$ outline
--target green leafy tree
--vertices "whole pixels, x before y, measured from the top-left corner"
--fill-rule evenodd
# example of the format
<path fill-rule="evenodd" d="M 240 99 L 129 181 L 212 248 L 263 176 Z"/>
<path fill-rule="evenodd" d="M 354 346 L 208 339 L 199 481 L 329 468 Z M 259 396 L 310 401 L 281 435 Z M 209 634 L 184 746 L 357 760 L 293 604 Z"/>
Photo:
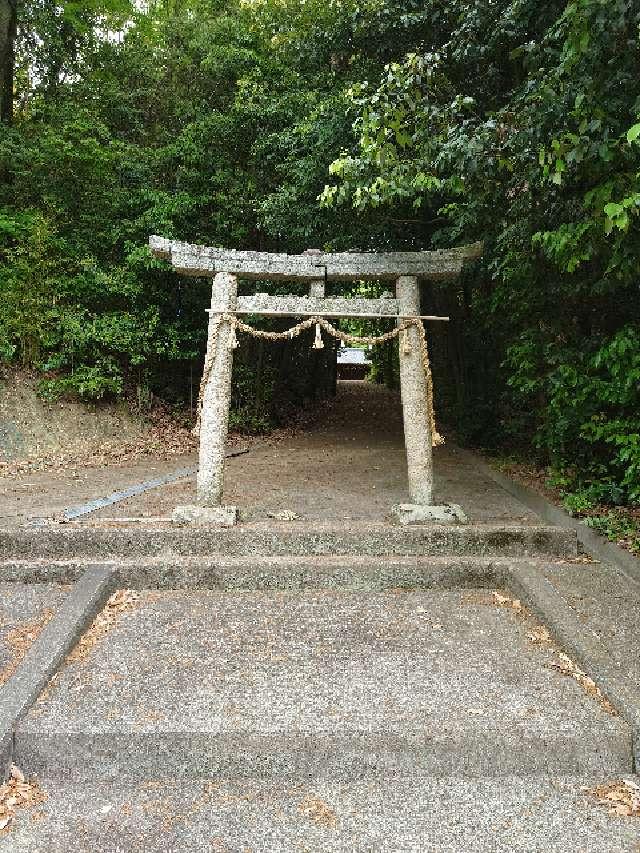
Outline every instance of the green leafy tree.
<path fill-rule="evenodd" d="M 635 368 L 640 310 L 637 282 L 640 147 L 638 80 L 638 15 L 635 3 L 583 0 L 567 3 L 500 2 L 486 6 L 460 1 L 449 4 L 427 3 L 423 15 L 436 25 L 423 31 L 413 50 L 387 64 L 375 83 L 363 82 L 350 87 L 355 141 L 330 166 L 334 179 L 321 194 L 325 206 L 348 204 L 359 210 L 397 209 L 410 204 L 419 214 L 415 234 L 426 245 L 441 246 L 471 239 L 485 239 L 485 262 L 448 297 L 452 315 L 461 319 L 459 346 L 467 352 L 460 403 L 459 429 L 475 440 L 533 439 L 543 458 L 570 472 L 575 488 L 591 484 L 593 499 L 616 493 L 619 500 L 639 500 L 637 433 L 640 398 Z M 474 412 L 477 420 L 471 425 L 463 412 Z M 470 363 L 467 354 L 484 352 Z"/>

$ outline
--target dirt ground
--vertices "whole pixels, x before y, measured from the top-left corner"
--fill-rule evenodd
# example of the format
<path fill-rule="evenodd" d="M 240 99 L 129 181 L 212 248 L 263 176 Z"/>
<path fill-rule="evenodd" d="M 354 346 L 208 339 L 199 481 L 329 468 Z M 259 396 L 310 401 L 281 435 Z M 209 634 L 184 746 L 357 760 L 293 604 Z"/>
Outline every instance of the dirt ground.
<path fill-rule="evenodd" d="M 362 381 L 340 382 L 336 399 L 317 409 L 304 430 L 284 430 L 262 439 L 231 439 L 231 450 L 247 447 L 249 452 L 227 459 L 225 501 L 239 506 L 244 522 L 264 521 L 279 513 L 291 513 L 302 521 L 385 521 L 393 504 L 408 501 L 405 451 L 399 395 Z M 11 525 L 39 517 L 51 517 L 70 507 L 105 496 L 114 491 L 197 464 L 197 455 L 192 453 L 161 459 L 151 456 L 131 462 L 104 465 L 98 468 L 75 467 L 0 477 L 0 524 Z M 435 450 L 435 502 L 461 504 L 471 520 L 482 522 L 523 523 L 539 521 L 536 516 L 475 469 L 473 456 L 449 444 Z M 85 523 L 102 523 L 109 518 L 168 517 L 175 506 L 195 502 L 195 475 L 128 499 L 88 515 Z"/>
<path fill-rule="evenodd" d="M 25 372 L 11 371 L 4 377 L 0 375 L 0 462 L 13 463 L 28 460 L 33 467 L 48 456 L 61 457 L 71 453 L 79 457 L 109 443 L 130 443 L 140 441 L 144 433 L 144 426 L 128 412 L 124 404 L 108 404 L 92 405 L 76 401 L 61 400 L 49 402 L 44 401 L 37 392 L 37 380 Z"/>

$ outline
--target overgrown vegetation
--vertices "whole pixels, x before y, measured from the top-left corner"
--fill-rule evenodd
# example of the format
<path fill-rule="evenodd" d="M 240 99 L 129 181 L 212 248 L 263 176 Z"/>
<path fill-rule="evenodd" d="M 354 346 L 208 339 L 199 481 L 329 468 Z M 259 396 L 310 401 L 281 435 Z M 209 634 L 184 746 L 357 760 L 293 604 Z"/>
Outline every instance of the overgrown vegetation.
<path fill-rule="evenodd" d="M 498 448 L 519 448 L 563 480 L 563 490 L 584 508 L 640 503 L 640 289 L 638 285 L 640 186 L 640 10 L 633 0 L 498 0 L 490 4 L 463 0 L 258 0 L 151 2 L 144 8 L 121 0 L 18 2 L 15 71 L 7 51 L 14 0 L 0 0 L 0 88 L 4 93 L 0 146 L 0 358 L 39 368 L 46 393 L 73 392 L 87 396 L 154 393 L 170 400 L 187 400 L 202 365 L 207 285 L 177 279 L 143 248 L 150 232 L 202 243 L 273 250 L 431 248 L 484 239 L 485 256 L 458 285 L 426 289 L 425 308 L 454 317 L 449 330 L 433 340 L 440 401 L 463 441 Z M 320 373 L 307 346 L 291 350 L 248 347 L 237 370 L 235 422 L 260 430 L 314 392 Z M 378 375 L 394 376 L 387 359 L 378 361 Z"/>

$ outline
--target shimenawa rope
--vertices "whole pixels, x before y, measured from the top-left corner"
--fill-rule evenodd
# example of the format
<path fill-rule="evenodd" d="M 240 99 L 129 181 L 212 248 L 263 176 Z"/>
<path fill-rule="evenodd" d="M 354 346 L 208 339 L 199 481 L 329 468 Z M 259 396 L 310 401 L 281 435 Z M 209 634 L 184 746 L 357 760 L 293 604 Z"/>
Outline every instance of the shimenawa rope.
<path fill-rule="evenodd" d="M 320 349 L 324 347 L 321 335 L 321 329 L 344 343 L 356 345 L 379 345 L 402 335 L 401 345 L 405 354 L 411 353 L 411 343 L 406 332 L 412 327 L 417 329 L 423 368 L 426 382 L 427 414 L 433 447 L 444 443 L 444 439 L 438 432 L 436 426 L 433 399 L 433 384 L 426 335 L 422 322 L 418 318 L 406 320 L 389 331 L 377 336 L 355 336 L 336 328 L 324 317 L 310 317 L 283 332 L 276 332 L 257 329 L 244 322 L 232 314 L 219 314 L 210 326 L 207 353 L 199 394 L 197 410 L 197 421 L 193 433 L 199 435 L 204 392 L 210 376 L 215 356 L 219 330 L 222 324 L 229 324 L 231 332 L 228 345 L 231 350 L 239 346 L 236 333 L 238 331 L 256 338 L 271 341 L 280 341 L 294 338 L 315 325 L 316 333 L 313 348 Z"/>

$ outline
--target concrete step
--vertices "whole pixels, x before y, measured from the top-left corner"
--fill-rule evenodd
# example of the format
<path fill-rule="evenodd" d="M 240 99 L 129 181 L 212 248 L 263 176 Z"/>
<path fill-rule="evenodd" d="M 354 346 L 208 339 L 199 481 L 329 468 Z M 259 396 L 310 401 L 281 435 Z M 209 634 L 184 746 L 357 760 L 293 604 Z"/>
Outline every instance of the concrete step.
<path fill-rule="evenodd" d="M 558 650 L 530 643 L 528 620 L 495 605 L 493 596 L 483 590 L 433 590 L 425 592 L 215 592 L 199 591 L 145 592 L 82 660 L 68 662 L 21 723 L 15 735 L 15 761 L 30 771 L 65 778 L 182 778 L 288 780 L 326 779 L 348 781 L 397 777 L 610 773 L 631 773 L 631 737 L 627 724 L 585 693 L 579 685 L 550 667 Z"/>
<path fill-rule="evenodd" d="M 299 590 L 319 588 L 351 590 L 381 590 L 400 587 L 426 588 L 475 587 L 494 586 L 500 583 L 500 568 L 504 563 L 493 558 L 455 557 L 305 556 L 273 557 L 256 555 L 233 557 L 150 557 L 102 561 L 98 564 L 116 570 L 119 588 L 148 589 L 174 589 L 261 590 L 280 589 Z M 0 580 L 34 584 L 76 582 L 88 567 L 97 564 L 95 559 L 86 557 L 69 560 L 0 560 Z"/>
<path fill-rule="evenodd" d="M 97 780 L 90 785 L 44 777 L 39 781 L 48 798 L 32 810 L 21 813 L 10 836 L 0 839 L 0 849 L 18 853 L 93 853 L 120 851 L 135 853 L 181 853 L 187 850 L 218 853 L 311 851 L 315 853 L 460 853 L 619 853 L 638 849 L 638 828 L 634 820 L 614 816 L 585 790 L 607 781 L 601 775 L 574 777 L 565 776 L 399 779 L 356 782 L 308 781 L 294 785 L 250 780 L 184 781 L 160 781 L 152 777 L 133 784 L 122 779 L 111 785 Z"/>
<path fill-rule="evenodd" d="M 271 524 L 258 523 L 226 529 L 201 527 L 196 529 L 177 529 L 172 527 L 51 525 L 41 528 L 17 528 L 0 530 L 0 553 L 4 559 L 63 559 L 86 557 L 102 560 L 111 557 L 137 558 L 167 556 L 211 557 L 215 555 L 232 556 L 438 556 L 448 555 L 488 557 L 571 556 L 577 554 L 577 538 L 575 530 L 543 525 L 438 525 L 403 527 L 386 524 L 343 526 L 275 523 Z"/>

